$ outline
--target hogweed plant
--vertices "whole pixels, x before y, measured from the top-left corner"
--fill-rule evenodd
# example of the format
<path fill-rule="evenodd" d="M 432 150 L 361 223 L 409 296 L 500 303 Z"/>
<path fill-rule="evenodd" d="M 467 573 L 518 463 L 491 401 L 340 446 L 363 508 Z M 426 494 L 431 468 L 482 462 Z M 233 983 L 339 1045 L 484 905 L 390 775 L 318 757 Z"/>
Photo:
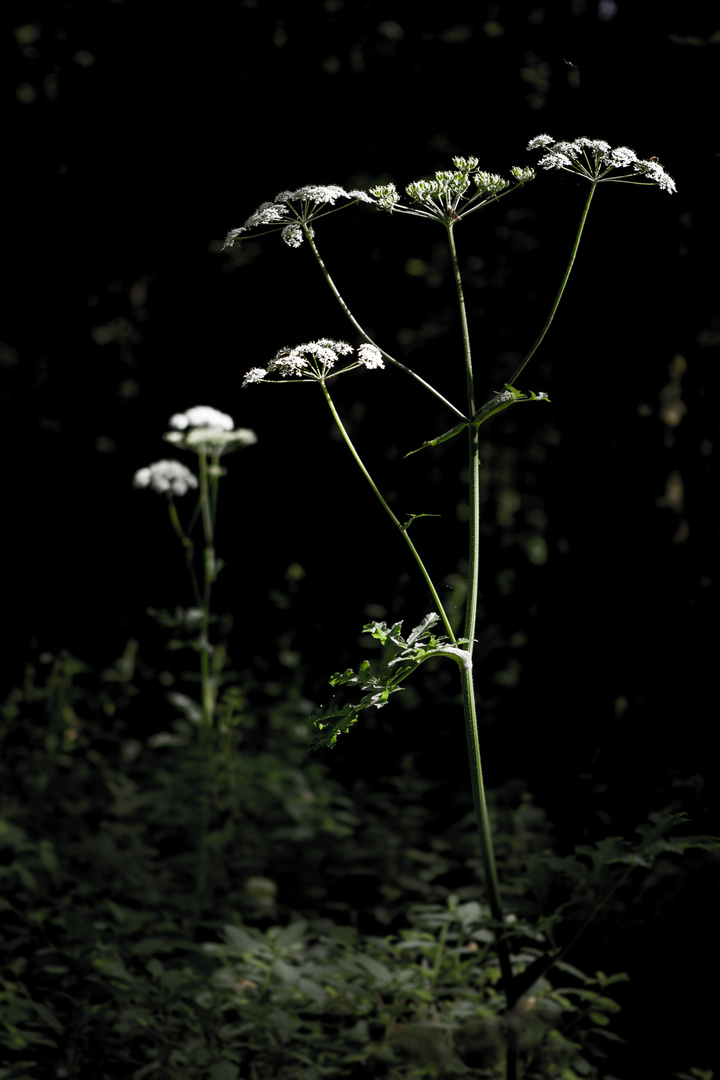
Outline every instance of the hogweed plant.
<path fill-rule="evenodd" d="M 563 960 L 567 947 L 556 947 L 549 932 L 547 949 L 528 967 L 518 971 L 511 923 L 502 903 L 484 783 L 473 667 L 479 583 L 480 497 L 479 429 L 497 414 L 522 402 L 549 402 L 546 392 L 519 387 L 519 380 L 551 326 L 573 268 L 592 200 L 599 185 L 610 182 L 631 183 L 675 192 L 675 184 L 656 159 L 643 160 L 627 147 L 612 148 L 603 140 L 584 138 L 561 142 L 543 134 L 530 142 L 527 150 L 540 151 L 539 169 L 568 171 L 588 181 L 587 196 L 562 280 L 544 325 L 507 383 L 489 394 L 475 370 L 456 236 L 458 227 L 471 228 L 470 217 L 480 211 L 491 212 L 497 202 L 535 179 L 534 168 L 513 166 L 507 178 L 481 169 L 478 158 L 453 157 L 452 168 L 408 185 L 403 196 L 392 183 L 361 191 L 332 186 L 308 186 L 278 194 L 273 201 L 262 204 L 241 226 L 228 233 L 225 248 L 247 237 L 279 231 L 285 244 L 294 249 L 307 247 L 360 342 L 356 345 L 324 337 L 278 351 L 263 367 L 252 367 L 245 376 L 243 386 L 302 383 L 318 385 L 352 457 L 394 528 L 398 530 L 435 605 L 409 634 L 403 632 L 401 623 L 371 622 L 363 630 L 395 652 L 378 670 L 366 661 L 329 679 L 332 686 L 346 686 L 362 695 L 352 703 L 332 704 L 312 714 L 317 735 L 312 748 L 330 747 L 356 723 L 365 707 L 382 708 L 407 679 L 430 657 L 444 657 L 457 663 L 465 722 L 474 810 L 506 1012 L 506 1078 L 513 1080 L 518 1068 L 518 1016 L 531 1008 L 528 990 Z M 401 521 L 392 510 L 362 460 L 333 403 L 329 385 L 338 377 L 364 366 L 379 380 L 388 364 L 398 368 L 451 411 L 457 422 L 450 430 L 430 438 L 410 453 L 464 436 L 467 445 L 469 501 L 466 605 L 462 636 L 457 637 L 429 571 L 409 533 L 415 514 Z M 342 296 L 321 255 L 317 235 L 320 220 L 360 202 L 391 215 L 404 213 L 437 225 L 445 231 L 452 267 L 462 348 L 457 361 L 465 371 L 465 399 L 455 404 L 370 337 Z M 640 857 L 615 852 L 614 858 L 628 874 Z M 617 886 L 618 879 L 600 901 L 604 903 Z"/>
<path fill-rule="evenodd" d="M 202 753 L 196 791 L 198 805 L 196 842 L 198 857 L 195 891 L 196 907 L 195 918 L 199 919 L 206 893 L 209 855 L 207 837 L 211 816 L 212 754 L 213 738 L 218 735 L 216 715 L 224 655 L 221 644 L 212 642 L 211 625 L 214 620 L 211 608 L 212 590 L 224 563 L 216 555 L 215 540 L 220 480 L 228 471 L 219 463 L 223 455 L 255 444 L 258 438 L 251 429 L 235 428 L 232 417 L 208 406 L 196 406 L 170 417 L 170 430 L 162 437 L 171 445 L 196 456 L 198 471 L 197 476 L 185 465 L 177 460 L 163 459 L 136 471 L 133 478 L 134 487 L 147 488 L 166 496 L 171 525 L 183 548 L 192 591 L 193 606 L 176 608 L 175 618 L 159 615 L 160 623 L 193 635 L 190 645 L 199 657 L 200 705 L 186 694 L 168 693 L 170 700 L 184 712 L 186 720 L 198 725 Z M 175 500 L 197 490 L 197 499 L 186 526 L 182 524 Z M 199 575 L 196 566 L 195 546 L 192 536 L 199 519 L 202 526 L 203 541 Z M 174 639 L 174 647 L 184 643 Z"/>
<path fill-rule="evenodd" d="M 199 656 L 201 698 L 197 717 L 206 733 L 212 729 L 217 699 L 217 671 L 213 671 L 212 660 L 215 648 L 211 640 L 211 591 L 223 564 L 215 555 L 215 537 L 220 479 L 227 471 L 220 463 L 221 456 L 257 443 L 257 437 L 251 429 L 235 428 L 233 417 L 207 406 L 196 406 L 170 417 L 169 425 L 172 430 L 164 434 L 165 441 L 196 456 L 198 469 L 197 477 L 187 466 L 176 460 L 163 459 L 136 471 L 132 482 L 136 488 L 148 488 L 166 496 L 171 524 L 183 548 L 193 596 L 194 604 L 180 612 L 185 629 L 198 633 L 192 644 Z M 198 497 L 186 527 L 182 526 L 175 499 L 191 491 L 198 491 Z M 195 547 L 192 534 L 199 519 L 202 526 L 203 538 L 201 575 L 196 570 Z"/>

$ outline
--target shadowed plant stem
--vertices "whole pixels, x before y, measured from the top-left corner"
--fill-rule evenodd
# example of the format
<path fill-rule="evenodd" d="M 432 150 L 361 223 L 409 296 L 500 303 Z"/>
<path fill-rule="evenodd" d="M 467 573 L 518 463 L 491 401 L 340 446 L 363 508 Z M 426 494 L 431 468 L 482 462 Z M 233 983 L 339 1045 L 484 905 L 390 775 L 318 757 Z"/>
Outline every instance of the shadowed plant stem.
<path fill-rule="evenodd" d="M 210 603 L 212 584 L 216 576 L 214 541 L 214 516 L 209 485 L 207 454 L 203 448 L 198 454 L 199 462 L 201 511 L 205 541 L 204 554 L 203 594 L 201 603 L 200 654 L 202 705 L 202 721 L 205 731 L 210 732 L 213 720 L 213 695 L 210 674 Z"/>

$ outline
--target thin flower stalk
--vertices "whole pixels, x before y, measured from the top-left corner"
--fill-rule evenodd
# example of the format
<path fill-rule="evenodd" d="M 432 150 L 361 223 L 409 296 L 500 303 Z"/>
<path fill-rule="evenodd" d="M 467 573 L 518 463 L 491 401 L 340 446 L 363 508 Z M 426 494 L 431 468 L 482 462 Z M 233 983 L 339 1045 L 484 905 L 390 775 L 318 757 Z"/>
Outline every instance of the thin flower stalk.
<path fill-rule="evenodd" d="M 502 933 L 503 913 L 492 834 L 484 782 L 475 690 L 472 668 L 461 668 L 462 696 L 473 800 L 490 907 L 497 926 L 496 945 L 508 1007 L 513 1007 L 512 992 L 513 975 L 508 945 Z M 480 480 L 479 427 L 469 424 L 468 431 L 469 502 L 469 520 L 467 590 L 464 636 L 468 641 L 468 649 L 472 653 L 475 634 L 479 590 Z M 456 286 L 462 336 L 469 415 L 473 416 L 476 410 L 473 364 L 466 306 L 454 235 L 454 221 L 446 226 Z"/>
<path fill-rule="evenodd" d="M 525 357 L 514 372 L 510 380 L 510 384 L 514 385 L 516 381 L 542 343 L 549 330 L 559 306 L 573 268 L 592 200 L 596 189 L 595 180 L 591 185 L 588 193 L 568 263 L 558 291 L 548 316 L 538 336 Z"/>
<path fill-rule="evenodd" d="M 430 592 L 451 643 L 455 644 L 456 640 L 446 612 L 431 578 L 418 551 L 409 536 L 407 526 L 402 525 L 384 498 L 361 459 L 340 418 L 324 381 L 320 382 L 327 403 L 331 411 L 340 433 L 355 461 L 379 502 L 394 524 L 399 530 L 413 557 Z"/>
<path fill-rule="evenodd" d="M 571 172 L 590 181 L 590 187 L 565 273 L 548 317 L 533 345 L 510 379 L 513 385 L 544 339 L 553 321 L 573 267 L 593 196 L 598 184 L 605 182 L 632 183 L 644 186 L 657 186 L 670 193 L 676 193 L 676 184 L 656 158 L 643 160 L 629 147 L 611 148 L 606 141 L 582 137 L 569 141 L 557 141 L 548 135 L 540 135 L 529 141 L 528 150 L 542 150 L 543 154 L 538 163 L 538 168 Z"/>
<path fill-rule="evenodd" d="M 366 342 L 378 348 L 383 357 L 391 364 L 415 380 L 432 394 L 456 415 L 462 419 L 466 419 L 463 413 L 435 388 L 417 373 L 377 345 L 356 319 L 341 294 L 330 274 L 320 254 L 313 235 L 308 229 L 306 236 L 323 275 L 332 292 L 346 316 L 352 325 Z"/>

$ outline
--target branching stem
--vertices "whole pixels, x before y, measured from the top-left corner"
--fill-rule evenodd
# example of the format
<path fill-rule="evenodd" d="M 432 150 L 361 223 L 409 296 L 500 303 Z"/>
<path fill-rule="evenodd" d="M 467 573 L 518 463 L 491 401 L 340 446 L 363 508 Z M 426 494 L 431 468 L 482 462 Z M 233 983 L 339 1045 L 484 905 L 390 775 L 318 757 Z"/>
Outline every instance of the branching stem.
<path fill-rule="evenodd" d="M 467 419 L 461 411 L 444 397 L 441 393 L 410 368 L 403 364 L 379 346 L 366 332 L 353 315 L 330 275 L 318 250 L 311 232 L 308 228 L 304 227 L 305 234 L 327 283 L 331 289 L 346 316 L 354 327 L 366 342 L 378 348 L 382 355 L 388 362 L 413 378 L 423 386 L 455 414 L 462 419 Z"/>

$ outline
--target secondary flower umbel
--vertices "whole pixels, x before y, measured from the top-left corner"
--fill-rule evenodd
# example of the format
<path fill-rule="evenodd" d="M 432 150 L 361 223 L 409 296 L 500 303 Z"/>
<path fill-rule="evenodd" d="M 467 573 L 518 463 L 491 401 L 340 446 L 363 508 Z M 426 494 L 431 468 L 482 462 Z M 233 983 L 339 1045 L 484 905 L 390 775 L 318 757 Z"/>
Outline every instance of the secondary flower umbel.
<path fill-rule="evenodd" d="M 174 460 L 162 460 L 136 471 L 133 478 L 133 486 L 140 488 L 149 487 L 156 492 L 182 496 L 190 489 L 197 489 L 198 481 L 194 474 L 183 464 Z"/>
<path fill-rule="evenodd" d="M 281 230 L 282 239 L 290 247 L 299 247 L 304 239 L 304 229 L 314 236 L 311 221 L 343 208 L 334 206 L 338 198 L 369 203 L 373 201 L 364 191 L 358 190 L 347 191 L 336 185 L 323 186 L 317 185 L 306 185 L 294 191 L 284 191 L 279 193 L 272 202 L 265 202 L 248 218 L 243 226 L 232 230 L 227 235 L 222 249 L 230 247 L 246 233 L 262 229 L 263 233 Z"/>
<path fill-rule="evenodd" d="M 406 191 L 414 206 L 404 206 L 394 184 L 381 185 L 370 189 L 370 194 L 376 199 L 380 209 L 403 212 L 422 217 L 437 219 L 448 227 L 490 202 L 496 200 L 515 188 L 533 179 L 535 175 L 532 168 L 512 167 L 511 173 L 515 181 L 514 185 L 498 175 L 480 170 L 478 159 L 474 157 L 466 158 L 456 157 L 452 159 L 455 171 L 438 171 L 432 180 L 419 180 L 407 186 Z"/>
<path fill-rule="evenodd" d="M 546 169 L 557 169 L 574 172 L 594 182 L 608 181 L 656 185 L 672 194 L 677 190 L 674 181 L 655 158 L 641 160 L 634 151 L 626 147 L 611 148 L 606 141 L 581 137 L 571 141 L 557 141 L 545 134 L 533 138 L 528 145 L 527 150 L 544 150 L 544 155 L 538 162 L 539 167 Z M 621 175 L 608 175 L 619 169 L 625 170 L 632 169 L 632 173 Z"/>
<path fill-rule="evenodd" d="M 257 443 L 257 437 L 251 429 L 234 429 L 234 422 L 232 417 L 208 406 L 195 406 L 182 413 L 174 414 L 169 420 L 170 427 L 177 430 L 166 433 L 163 437 L 166 441 L 183 449 L 208 453 L 216 459 L 223 454 Z"/>
<path fill-rule="evenodd" d="M 367 343 L 361 344 L 355 351 L 348 343 L 325 338 L 298 345 L 293 348 L 282 348 L 268 364 L 266 368 L 252 368 L 245 375 L 242 386 L 260 382 L 279 382 L 288 377 L 294 376 L 303 381 L 323 381 L 331 375 L 335 376 L 362 366 L 368 369 L 385 368 L 380 350 L 374 345 Z M 356 351 L 356 358 L 337 371 L 332 370 L 342 356 L 348 356 Z M 268 376 L 280 376 L 281 378 L 268 378 Z"/>

